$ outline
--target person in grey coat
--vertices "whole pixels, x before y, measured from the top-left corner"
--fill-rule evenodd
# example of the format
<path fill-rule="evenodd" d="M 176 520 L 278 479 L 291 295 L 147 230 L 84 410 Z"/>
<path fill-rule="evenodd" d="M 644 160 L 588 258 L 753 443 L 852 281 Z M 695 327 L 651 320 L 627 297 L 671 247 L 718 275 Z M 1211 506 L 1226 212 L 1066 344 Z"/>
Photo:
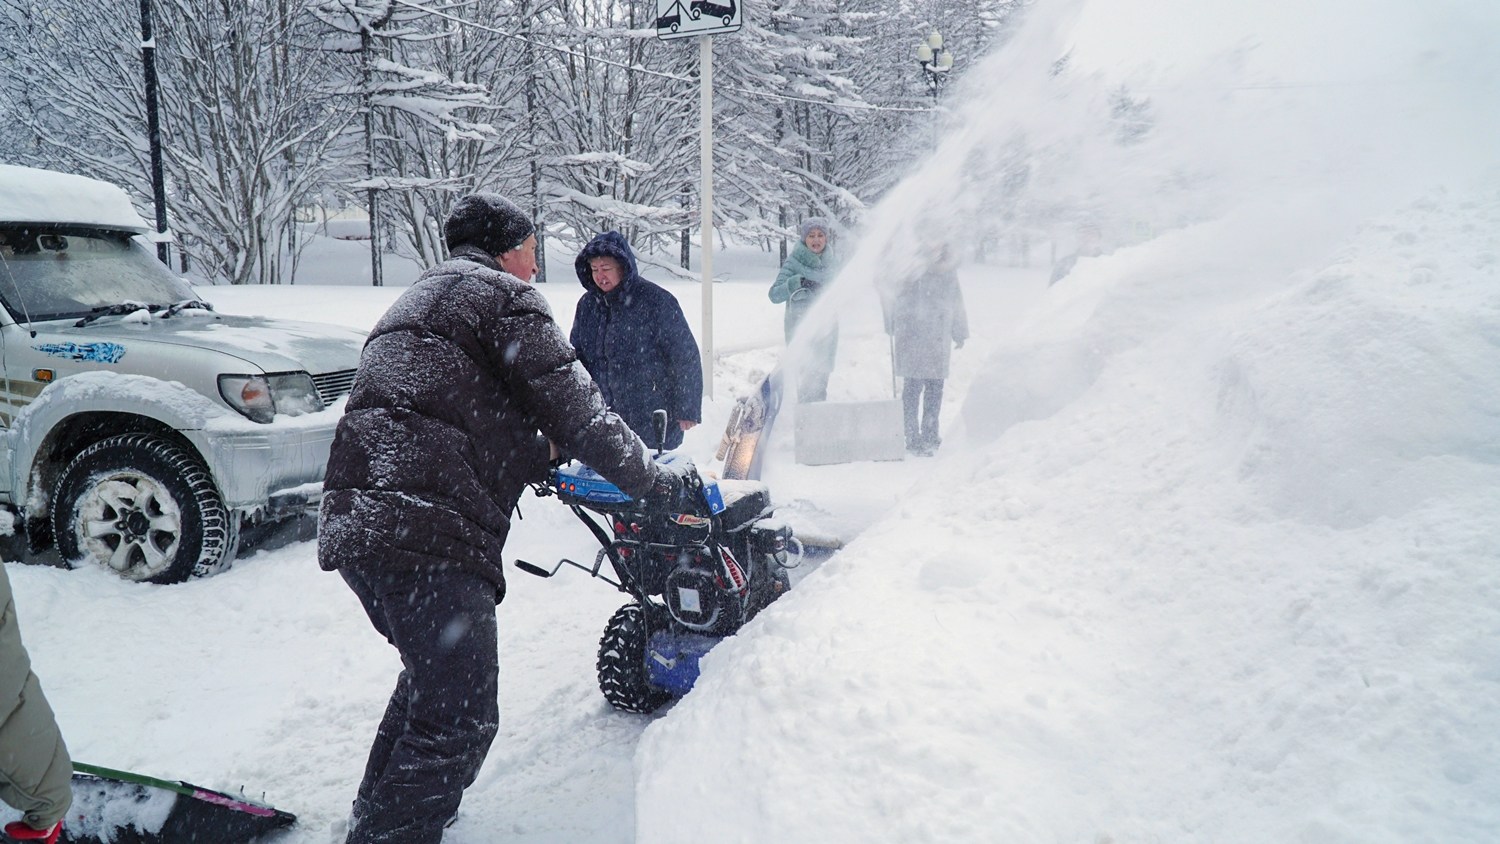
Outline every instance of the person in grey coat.
<path fill-rule="evenodd" d="M 52 711 L 46 699 L 22 643 L 12 591 L 4 567 L 0 565 L 0 800 L 22 812 L 22 819 L 5 825 L 5 835 L 15 839 L 38 839 L 50 844 L 56 840 L 62 818 L 71 803 L 72 764 Z"/>
<path fill-rule="evenodd" d="M 916 455 L 932 455 L 940 445 L 939 422 L 944 384 L 949 372 L 951 348 L 960 348 L 969 335 L 965 310 L 954 261 L 948 245 L 940 243 L 928 249 L 926 268 L 903 283 L 891 300 L 885 303 L 885 326 L 892 339 L 893 372 L 903 379 L 902 398 L 907 449 Z"/>

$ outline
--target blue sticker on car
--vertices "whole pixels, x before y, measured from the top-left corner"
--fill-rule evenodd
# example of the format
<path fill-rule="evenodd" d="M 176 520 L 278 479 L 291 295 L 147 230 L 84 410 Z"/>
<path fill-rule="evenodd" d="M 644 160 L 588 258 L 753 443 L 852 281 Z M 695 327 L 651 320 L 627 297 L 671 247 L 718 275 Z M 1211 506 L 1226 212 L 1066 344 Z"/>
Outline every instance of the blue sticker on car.
<path fill-rule="evenodd" d="M 126 348 L 119 344 L 107 342 L 84 343 L 67 343 L 40 344 L 32 348 L 50 356 L 70 359 L 78 361 L 114 364 L 120 361 L 126 353 Z"/>

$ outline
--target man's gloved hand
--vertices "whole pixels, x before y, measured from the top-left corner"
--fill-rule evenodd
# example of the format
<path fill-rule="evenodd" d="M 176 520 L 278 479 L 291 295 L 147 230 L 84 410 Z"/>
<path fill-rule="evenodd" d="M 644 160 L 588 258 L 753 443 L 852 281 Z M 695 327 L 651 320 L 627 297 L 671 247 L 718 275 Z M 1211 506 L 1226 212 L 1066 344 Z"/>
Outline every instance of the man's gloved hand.
<path fill-rule="evenodd" d="M 4 833 L 12 839 L 21 840 L 39 840 L 46 844 L 54 844 L 60 832 L 61 820 L 54 824 L 50 829 L 40 830 L 34 828 L 22 821 L 15 821 L 4 825 Z"/>
<path fill-rule="evenodd" d="M 649 512 L 684 512 L 692 508 L 687 507 L 688 487 L 688 473 L 696 470 L 691 466 L 657 466 L 658 472 L 652 488 L 641 499 L 642 506 Z"/>

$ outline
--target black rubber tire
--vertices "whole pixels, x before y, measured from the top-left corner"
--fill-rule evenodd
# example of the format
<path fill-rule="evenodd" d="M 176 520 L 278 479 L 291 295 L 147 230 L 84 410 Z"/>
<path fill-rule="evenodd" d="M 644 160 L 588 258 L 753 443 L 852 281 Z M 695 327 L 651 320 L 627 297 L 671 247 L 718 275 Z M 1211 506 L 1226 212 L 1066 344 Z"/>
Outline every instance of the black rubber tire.
<path fill-rule="evenodd" d="M 599 688 L 608 702 L 617 709 L 628 713 L 649 714 L 673 699 L 672 695 L 649 685 L 646 666 L 646 651 L 650 632 L 645 611 L 639 603 L 629 603 L 617 609 L 607 624 L 601 640 L 596 664 Z"/>
<path fill-rule="evenodd" d="M 70 565 L 97 564 L 128 580 L 165 584 L 216 571 L 231 558 L 236 546 L 236 534 L 211 475 L 196 454 L 181 444 L 150 434 L 123 434 L 106 438 L 82 450 L 64 470 L 54 490 L 52 520 L 59 553 Z"/>
<path fill-rule="evenodd" d="M 759 556 L 757 563 L 760 568 L 756 573 L 757 580 L 752 584 L 752 599 L 749 603 L 746 623 L 761 611 L 789 591 L 791 586 L 788 571 L 765 556 Z"/>

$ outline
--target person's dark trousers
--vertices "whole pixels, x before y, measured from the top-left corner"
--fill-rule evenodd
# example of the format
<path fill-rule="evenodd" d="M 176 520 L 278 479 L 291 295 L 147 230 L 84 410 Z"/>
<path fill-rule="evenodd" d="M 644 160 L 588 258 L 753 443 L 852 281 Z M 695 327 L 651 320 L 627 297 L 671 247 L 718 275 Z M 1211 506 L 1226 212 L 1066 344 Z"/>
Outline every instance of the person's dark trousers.
<path fill-rule="evenodd" d="M 404 666 L 379 727 L 355 801 L 345 844 L 435 844 L 441 840 L 444 824 L 456 814 L 464 789 L 474 781 L 498 729 L 498 669 L 495 586 L 480 576 L 452 570 L 409 572 L 363 572 L 344 568 L 339 571 L 363 605 L 374 627 L 398 649 Z"/>
<path fill-rule="evenodd" d="M 944 383 L 943 379 L 926 379 L 904 378 L 902 394 L 905 435 L 908 450 L 919 451 L 936 449 L 940 442 L 938 431 Z"/>

